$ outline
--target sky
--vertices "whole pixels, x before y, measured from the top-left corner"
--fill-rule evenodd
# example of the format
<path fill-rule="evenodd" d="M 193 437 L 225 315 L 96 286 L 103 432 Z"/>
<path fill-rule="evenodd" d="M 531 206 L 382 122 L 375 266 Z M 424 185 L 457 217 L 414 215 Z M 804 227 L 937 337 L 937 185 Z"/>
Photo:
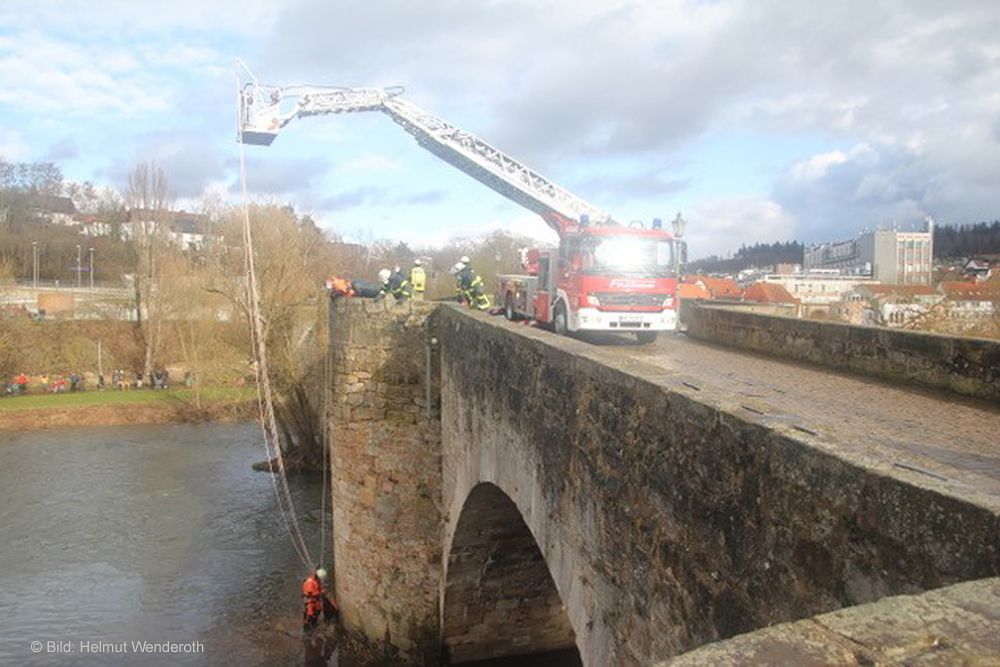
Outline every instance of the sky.
<path fill-rule="evenodd" d="M 0 5 L 0 157 L 10 161 L 55 161 L 68 179 L 123 188 L 129 171 L 139 161 L 153 161 L 165 169 L 176 204 L 195 211 L 207 195 L 240 202 L 239 147 L 235 139 L 237 57 L 262 81 L 273 85 L 406 86 L 405 98 L 460 128 L 476 134 L 622 221 L 684 216 L 691 258 L 730 253 L 747 243 L 797 240 L 809 243 L 847 239 L 866 228 L 915 225 L 929 214 L 940 224 L 972 223 L 1000 218 L 1000 3 L 983 0 L 845 0 L 833 3 L 756 0 L 360 0 L 238 1 L 4 0 Z M 479 235 L 500 228 L 551 241 L 543 220 L 435 158 L 381 113 L 294 119 L 270 147 L 246 146 L 247 184 L 252 198 L 290 204 L 348 240 L 397 239 L 420 245 Z"/>

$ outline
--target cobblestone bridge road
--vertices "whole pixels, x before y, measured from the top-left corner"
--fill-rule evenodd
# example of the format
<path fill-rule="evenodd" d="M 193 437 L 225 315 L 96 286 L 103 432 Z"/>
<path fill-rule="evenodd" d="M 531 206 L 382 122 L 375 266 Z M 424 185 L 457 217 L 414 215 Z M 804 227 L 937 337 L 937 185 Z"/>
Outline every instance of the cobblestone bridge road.
<path fill-rule="evenodd" d="M 892 384 L 813 366 L 778 360 L 690 339 L 684 334 L 662 335 L 654 345 L 640 346 L 620 335 L 590 340 L 606 354 L 620 361 L 622 356 L 678 374 L 678 380 L 732 400 L 749 419 L 758 416 L 776 418 L 816 435 L 812 440 L 830 451 L 841 451 L 893 469 L 898 475 L 914 479 L 926 477 L 962 496 L 976 495 L 986 504 L 1000 509 L 1000 407 L 987 402 L 962 398 L 957 395 Z"/>

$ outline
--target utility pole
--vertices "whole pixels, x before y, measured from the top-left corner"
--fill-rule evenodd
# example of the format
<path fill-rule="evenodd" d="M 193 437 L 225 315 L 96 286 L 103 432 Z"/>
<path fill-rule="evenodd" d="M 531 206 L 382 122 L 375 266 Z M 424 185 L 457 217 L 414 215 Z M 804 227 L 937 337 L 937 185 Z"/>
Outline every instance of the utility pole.
<path fill-rule="evenodd" d="M 94 248 L 90 246 L 89 251 L 89 290 L 92 294 L 94 290 Z"/>
<path fill-rule="evenodd" d="M 38 252 L 38 241 L 32 241 L 33 265 L 33 288 L 37 290 L 38 286 L 38 261 L 39 257 Z"/>
<path fill-rule="evenodd" d="M 77 250 L 76 285 L 78 291 L 81 287 L 81 273 L 82 269 L 81 262 L 81 247 L 79 244 L 75 246 Z"/>

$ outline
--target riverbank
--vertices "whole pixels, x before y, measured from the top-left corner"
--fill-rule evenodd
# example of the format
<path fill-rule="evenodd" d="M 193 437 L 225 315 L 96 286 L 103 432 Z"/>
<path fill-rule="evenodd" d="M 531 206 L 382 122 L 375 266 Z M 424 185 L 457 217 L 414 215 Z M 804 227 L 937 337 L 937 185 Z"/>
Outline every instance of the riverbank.
<path fill-rule="evenodd" d="M 257 413 L 256 394 L 254 387 L 210 387 L 200 390 L 197 397 L 192 389 L 113 391 L 94 391 L 60 394 L 43 394 L 11 397 L 0 400 L 0 431 L 19 431 L 71 426 L 221 422 L 232 422 L 252 418 Z"/>

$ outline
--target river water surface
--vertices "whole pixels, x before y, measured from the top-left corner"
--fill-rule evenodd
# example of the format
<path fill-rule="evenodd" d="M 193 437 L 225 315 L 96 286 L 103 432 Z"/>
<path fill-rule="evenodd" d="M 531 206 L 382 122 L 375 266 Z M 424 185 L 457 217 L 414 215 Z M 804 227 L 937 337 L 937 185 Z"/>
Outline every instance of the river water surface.
<path fill-rule="evenodd" d="M 259 430 L 255 424 L 75 428 L 18 434 L 0 433 L 0 493 L 0 664 L 226 664 L 259 665 L 303 664 L 298 587 L 305 573 L 282 525 L 269 475 L 251 470 L 251 464 L 266 458 Z M 310 551 L 318 553 L 322 481 L 319 476 L 289 479 Z M 133 653 L 132 641 L 201 643 L 203 653 L 150 656 Z M 80 642 L 128 643 L 126 654 L 80 652 Z M 42 642 L 41 652 L 32 652 L 32 642 Z"/>

